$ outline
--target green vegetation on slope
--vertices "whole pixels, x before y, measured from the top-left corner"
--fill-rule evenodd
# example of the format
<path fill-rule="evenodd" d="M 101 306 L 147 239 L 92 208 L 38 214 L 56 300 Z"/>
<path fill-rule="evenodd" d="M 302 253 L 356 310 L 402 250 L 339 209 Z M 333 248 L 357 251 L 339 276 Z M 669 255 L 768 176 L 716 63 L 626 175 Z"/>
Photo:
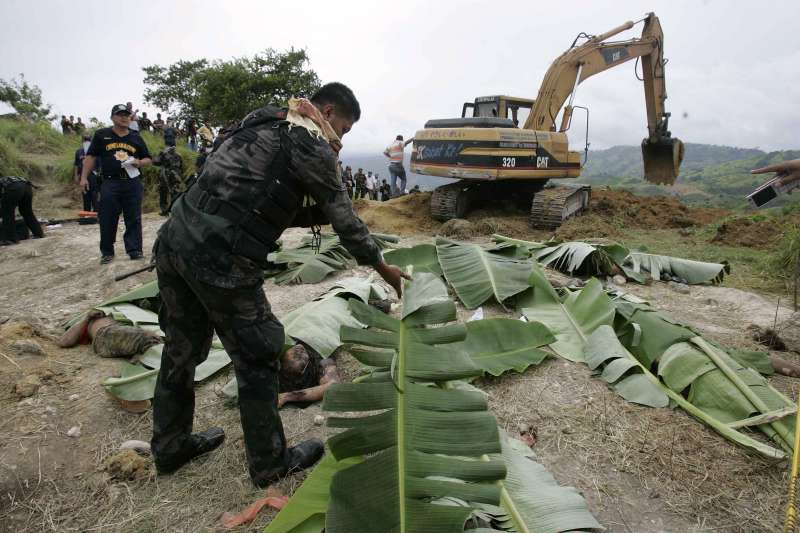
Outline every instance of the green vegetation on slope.
<path fill-rule="evenodd" d="M 641 152 L 638 146 L 619 146 L 604 150 L 590 152 L 588 161 L 581 176 L 581 181 L 591 184 L 625 189 L 643 195 L 664 195 L 679 196 L 683 202 L 692 205 L 734 208 L 746 207 L 744 197 L 765 180 L 764 176 L 752 176 L 749 170 L 766 165 L 800 157 L 800 150 L 777 151 L 768 153 L 755 149 L 744 149 L 732 147 L 687 143 L 680 175 L 674 186 L 662 186 L 652 184 L 643 180 Z M 794 199 L 788 195 L 774 201 L 774 208 L 790 204 Z"/>
<path fill-rule="evenodd" d="M 73 180 L 73 165 L 75 151 L 80 148 L 82 141 L 79 135 L 64 135 L 57 131 L 47 121 L 30 122 L 11 116 L 0 117 L 0 175 L 18 175 L 30 178 L 37 185 L 46 180 L 68 184 Z M 142 169 L 146 191 L 144 205 L 145 212 L 158 209 L 158 197 L 157 190 L 159 167 L 151 166 Z M 197 154 L 189 150 L 184 139 L 180 139 L 177 148 L 184 162 L 184 175 L 188 176 L 195 172 L 195 161 Z M 163 138 L 145 131 L 142 135 L 153 157 L 164 148 Z"/>

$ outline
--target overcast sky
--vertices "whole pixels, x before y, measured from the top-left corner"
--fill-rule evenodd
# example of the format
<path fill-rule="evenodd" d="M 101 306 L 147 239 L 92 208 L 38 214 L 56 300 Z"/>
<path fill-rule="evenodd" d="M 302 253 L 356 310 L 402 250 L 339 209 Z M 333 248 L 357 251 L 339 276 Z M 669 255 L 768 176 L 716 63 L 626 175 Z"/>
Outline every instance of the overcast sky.
<path fill-rule="evenodd" d="M 460 116 L 462 103 L 480 95 L 503 94 L 534 98 L 549 63 L 569 46 L 578 32 L 599 34 L 628 20 L 640 20 L 646 11 L 656 11 L 664 30 L 671 132 L 685 141 L 773 149 L 800 148 L 800 47 L 797 40 L 800 1 L 678 1 L 662 2 L 620 1 L 401 1 L 219 1 L 138 2 L 2 0 L 0 4 L 0 78 L 7 79 L 21 72 L 40 87 L 55 113 L 105 119 L 112 104 L 132 100 L 139 109 L 156 112 L 143 102 L 142 66 L 196 58 L 222 59 L 253 54 L 267 48 L 305 47 L 322 82 L 340 81 L 350 85 L 362 104 L 362 119 L 345 140 L 345 153 L 380 151 L 398 132 L 410 136 L 428 119 Z M 633 61 L 587 80 L 579 88 L 576 103 L 591 108 L 590 139 L 593 148 L 638 143 L 647 132 L 642 84 L 635 78 Z M 571 137 L 573 148 L 580 149 L 584 137 L 577 129 Z M 639 35 L 641 24 L 621 36 Z"/>

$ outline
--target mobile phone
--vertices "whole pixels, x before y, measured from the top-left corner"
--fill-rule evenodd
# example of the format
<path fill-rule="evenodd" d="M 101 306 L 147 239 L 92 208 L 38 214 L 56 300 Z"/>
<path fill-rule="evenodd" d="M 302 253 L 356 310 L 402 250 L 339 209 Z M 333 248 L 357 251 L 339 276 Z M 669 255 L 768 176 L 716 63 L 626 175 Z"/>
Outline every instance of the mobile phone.
<path fill-rule="evenodd" d="M 753 207 L 760 208 L 767 204 L 776 198 L 782 193 L 791 193 L 792 190 L 800 186 L 800 182 L 795 182 L 785 185 L 780 184 L 780 180 L 788 174 L 785 173 L 777 173 L 774 177 L 757 188 L 757 189 L 747 196 L 747 199 Z"/>

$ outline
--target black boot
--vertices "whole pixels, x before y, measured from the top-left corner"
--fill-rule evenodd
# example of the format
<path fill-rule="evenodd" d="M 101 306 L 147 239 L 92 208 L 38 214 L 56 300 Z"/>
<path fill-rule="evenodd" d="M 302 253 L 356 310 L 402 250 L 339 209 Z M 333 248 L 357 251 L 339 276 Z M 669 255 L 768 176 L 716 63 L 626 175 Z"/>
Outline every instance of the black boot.
<path fill-rule="evenodd" d="M 160 474 L 169 474 L 174 472 L 193 459 L 199 456 L 214 450 L 222 444 L 225 438 L 225 434 L 223 428 L 215 427 L 202 432 L 193 434 L 190 437 L 187 445 L 182 451 L 174 456 L 168 458 L 160 459 L 156 456 L 155 461 L 156 470 Z"/>
<path fill-rule="evenodd" d="M 255 485 L 261 488 L 265 488 L 285 476 L 308 468 L 314 465 L 324 455 L 324 445 L 322 441 L 318 439 L 310 439 L 288 449 L 288 461 L 287 466 L 282 472 L 264 477 L 253 478 Z"/>

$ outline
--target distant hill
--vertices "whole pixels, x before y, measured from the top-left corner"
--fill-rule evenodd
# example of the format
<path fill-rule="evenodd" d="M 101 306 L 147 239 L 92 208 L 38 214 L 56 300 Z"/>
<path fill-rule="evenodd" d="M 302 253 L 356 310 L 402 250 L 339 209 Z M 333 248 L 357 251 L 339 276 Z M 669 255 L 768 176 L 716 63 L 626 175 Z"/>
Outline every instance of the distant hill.
<path fill-rule="evenodd" d="M 643 180 L 643 167 L 640 146 L 618 146 L 605 150 L 591 151 L 580 181 L 593 185 L 627 189 L 639 194 L 677 196 L 686 203 L 694 205 L 722 206 L 731 207 L 744 206 L 744 197 L 763 182 L 765 178 L 750 175 L 751 169 L 790 159 L 800 158 L 800 150 L 765 152 L 760 150 L 691 143 L 687 143 L 680 174 L 674 186 L 662 186 L 651 184 Z M 795 199 L 790 196 L 783 196 L 770 205 L 781 206 Z"/>

